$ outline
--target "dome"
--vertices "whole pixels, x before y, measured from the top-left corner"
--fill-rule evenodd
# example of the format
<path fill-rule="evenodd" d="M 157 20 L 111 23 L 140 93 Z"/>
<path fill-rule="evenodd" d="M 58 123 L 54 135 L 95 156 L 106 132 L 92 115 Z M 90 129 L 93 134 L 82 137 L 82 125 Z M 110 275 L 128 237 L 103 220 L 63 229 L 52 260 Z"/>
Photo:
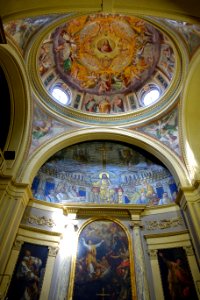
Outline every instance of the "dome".
<path fill-rule="evenodd" d="M 78 119 L 97 122 L 104 119 L 108 122 L 112 122 L 117 118 L 123 122 L 123 116 L 128 115 L 132 122 L 141 119 L 153 117 L 166 106 L 170 106 L 175 101 L 169 90 L 177 90 L 180 83 L 180 58 L 176 55 L 177 49 L 173 35 L 169 36 L 165 31 L 164 25 L 153 24 L 151 19 L 146 20 L 136 16 L 129 15 L 100 13 L 96 14 L 78 15 L 65 17 L 45 28 L 40 35 L 40 40 L 33 48 L 31 58 L 35 58 L 34 66 L 36 67 L 33 77 L 37 87 L 39 85 L 42 92 L 41 97 L 49 107 L 54 108 L 63 115 L 69 117 L 72 113 L 74 121 L 76 115 Z"/>

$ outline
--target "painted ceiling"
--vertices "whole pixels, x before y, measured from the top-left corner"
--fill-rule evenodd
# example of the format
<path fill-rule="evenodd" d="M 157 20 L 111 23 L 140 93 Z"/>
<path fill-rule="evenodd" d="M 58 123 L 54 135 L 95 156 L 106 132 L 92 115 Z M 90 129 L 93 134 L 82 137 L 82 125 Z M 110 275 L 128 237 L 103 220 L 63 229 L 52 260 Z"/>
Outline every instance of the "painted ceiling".
<path fill-rule="evenodd" d="M 160 96 L 164 93 L 173 77 L 176 65 L 173 44 L 167 35 L 150 23 L 137 17 L 120 15 L 104 14 L 96 14 L 94 15 L 85 15 L 70 19 L 49 31 L 44 37 L 38 51 L 38 61 L 39 75 L 45 88 L 51 94 L 55 87 L 62 89 L 67 95 L 69 100 L 66 104 L 72 108 L 88 113 L 107 114 L 115 114 L 127 112 L 146 106 L 143 101 L 144 95 L 154 87 L 158 90 Z"/>

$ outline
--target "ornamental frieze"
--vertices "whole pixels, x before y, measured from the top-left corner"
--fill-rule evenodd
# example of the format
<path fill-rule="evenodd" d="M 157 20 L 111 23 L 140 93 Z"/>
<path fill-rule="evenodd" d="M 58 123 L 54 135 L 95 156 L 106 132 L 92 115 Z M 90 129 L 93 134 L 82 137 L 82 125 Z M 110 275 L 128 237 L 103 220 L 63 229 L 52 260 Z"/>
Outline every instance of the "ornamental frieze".
<path fill-rule="evenodd" d="M 30 224 L 38 225 L 41 226 L 45 226 L 52 227 L 56 226 L 55 222 L 51 219 L 44 216 L 28 215 L 29 216 L 25 216 L 25 220 Z"/>
<path fill-rule="evenodd" d="M 183 225 L 183 219 L 180 217 L 177 218 L 169 219 L 156 220 L 148 221 L 145 222 L 145 229 L 147 230 L 151 230 L 164 229 L 176 227 Z"/>

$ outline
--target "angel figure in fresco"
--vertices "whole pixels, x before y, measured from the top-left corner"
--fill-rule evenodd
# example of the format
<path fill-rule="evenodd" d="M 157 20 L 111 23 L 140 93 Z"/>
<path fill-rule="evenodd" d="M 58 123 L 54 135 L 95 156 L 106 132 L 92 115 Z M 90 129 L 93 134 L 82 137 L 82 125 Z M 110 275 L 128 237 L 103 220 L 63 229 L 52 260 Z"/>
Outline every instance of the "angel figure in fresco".
<path fill-rule="evenodd" d="M 110 91 L 111 87 L 111 79 L 110 75 L 106 74 L 101 74 L 103 75 L 100 75 L 98 86 L 98 91 L 100 94 L 105 92 Z"/>
<path fill-rule="evenodd" d="M 39 58 L 39 69 L 40 75 L 42 75 L 46 73 L 52 65 L 53 64 L 52 59 L 50 55 L 50 41 L 47 41 L 41 46 Z"/>
<path fill-rule="evenodd" d="M 86 264 L 88 272 L 89 272 L 89 276 L 92 277 L 95 273 L 95 269 L 97 264 L 96 253 L 96 248 L 100 247 L 104 241 L 105 240 L 101 240 L 99 243 L 93 244 L 91 240 L 87 241 L 89 242 L 87 244 L 84 238 L 82 238 L 82 242 L 84 247 L 87 249 L 87 253 L 85 259 Z"/>
<path fill-rule="evenodd" d="M 52 120 L 50 119 L 43 120 L 41 119 L 36 119 L 35 121 L 34 119 L 33 128 L 32 135 L 34 139 L 38 139 L 37 140 L 43 137 L 49 133 L 52 127 Z"/>
<path fill-rule="evenodd" d="M 63 29 L 60 34 L 59 41 L 60 42 L 56 48 L 55 47 L 55 52 L 58 53 L 59 53 L 61 61 L 63 62 L 64 70 L 65 71 L 69 71 L 71 68 L 73 57 L 74 53 L 75 55 L 76 45 L 74 41 L 65 29 Z"/>

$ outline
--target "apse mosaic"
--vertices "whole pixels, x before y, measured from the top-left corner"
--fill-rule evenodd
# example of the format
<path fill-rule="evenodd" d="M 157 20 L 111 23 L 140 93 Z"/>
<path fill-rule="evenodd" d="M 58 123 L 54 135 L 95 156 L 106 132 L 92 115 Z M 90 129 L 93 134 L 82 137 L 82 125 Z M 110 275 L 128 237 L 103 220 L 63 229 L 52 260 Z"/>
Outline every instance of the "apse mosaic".
<path fill-rule="evenodd" d="M 111 14 L 96 14 L 81 16 L 68 20 L 49 32 L 44 38 L 40 46 L 37 54 L 38 72 L 44 87 L 55 100 L 62 105 L 76 109 L 86 113 L 109 114 L 115 114 L 128 112 L 143 107 L 150 105 L 158 100 L 168 87 L 174 75 L 176 66 L 174 47 L 168 36 L 150 23 L 137 17 Z M 155 92 L 147 97 L 150 91 Z"/>
<path fill-rule="evenodd" d="M 94 141 L 77 144 L 63 149 L 55 154 L 41 167 L 33 181 L 32 186 L 33 195 L 35 199 L 41 200 L 53 203 L 59 203 L 63 204 L 72 203 L 80 203 L 89 204 L 93 203 L 100 204 L 141 204 L 154 205 L 171 204 L 175 201 L 178 191 L 174 178 L 165 166 L 153 156 L 139 148 L 119 143 L 104 141 Z"/>

